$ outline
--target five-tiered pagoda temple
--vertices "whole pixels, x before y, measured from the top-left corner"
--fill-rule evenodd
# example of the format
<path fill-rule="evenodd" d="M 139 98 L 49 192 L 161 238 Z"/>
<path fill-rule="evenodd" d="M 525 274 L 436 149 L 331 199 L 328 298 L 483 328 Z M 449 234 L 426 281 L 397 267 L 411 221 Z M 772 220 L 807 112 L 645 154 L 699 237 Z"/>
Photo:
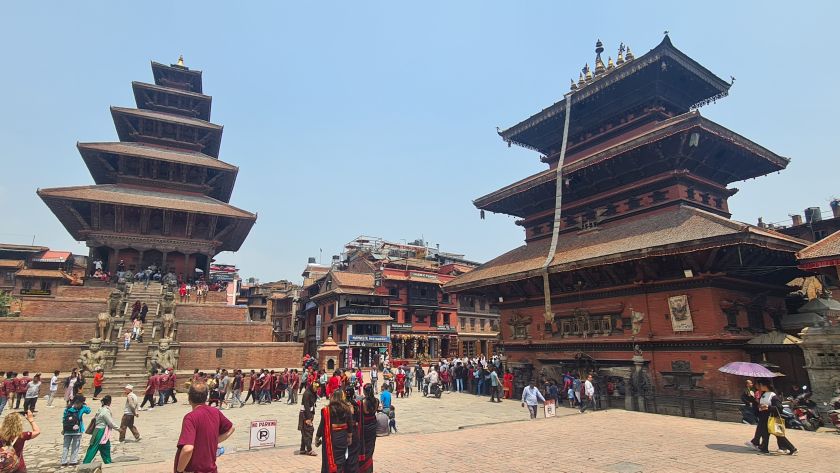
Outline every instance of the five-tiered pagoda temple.
<path fill-rule="evenodd" d="M 202 272 L 207 275 L 212 257 L 222 251 L 237 251 L 255 222 L 257 216 L 228 204 L 239 168 L 218 159 L 223 127 L 210 122 L 211 97 L 203 94 L 201 71 L 187 69 L 180 57 L 177 64 L 167 65 L 151 62 L 155 84 L 132 82 L 137 108 L 110 107 L 120 142 L 77 143 L 77 147 L 96 184 L 88 186 L 40 189 L 38 194 L 76 240 L 85 241 L 90 249 L 90 260 L 100 259 L 109 271 L 114 271 L 121 259 L 128 270 L 139 270 L 152 265 L 191 278 Z"/>
<path fill-rule="evenodd" d="M 727 199 L 738 191 L 727 185 L 784 169 L 790 161 L 700 115 L 698 108 L 727 96 L 732 83 L 721 79 L 674 47 L 668 36 L 650 52 L 638 57 L 622 45 L 615 59 L 602 59 L 603 45 L 598 41 L 593 69 L 586 65 L 564 99 L 499 134 L 505 142 L 537 151 L 549 168 L 473 201 L 483 211 L 514 215 L 525 231 L 525 244 L 448 283 L 446 291 L 481 294 L 499 302 L 504 353 L 510 367 L 517 369 L 519 382 L 543 376 L 560 380 L 560 371 L 596 372 L 623 378 L 642 364 L 657 392 L 713 389 L 718 396 L 736 397 L 742 380 L 716 371 L 729 361 L 747 361 L 764 356 L 752 341 L 778 327 L 785 312 L 786 283 L 796 276 L 795 253 L 806 245 L 799 239 L 731 220 Z M 776 362 L 785 373 L 801 372 L 801 354 L 785 352 Z"/>

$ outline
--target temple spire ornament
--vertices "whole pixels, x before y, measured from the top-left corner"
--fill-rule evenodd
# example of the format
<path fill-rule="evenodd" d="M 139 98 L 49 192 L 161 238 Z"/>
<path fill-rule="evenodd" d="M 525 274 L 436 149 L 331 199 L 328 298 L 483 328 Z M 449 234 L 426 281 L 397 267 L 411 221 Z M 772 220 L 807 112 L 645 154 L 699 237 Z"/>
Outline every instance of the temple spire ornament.
<path fill-rule="evenodd" d="M 573 79 L 570 79 L 571 84 L 570 86 L 570 90 L 577 90 L 577 85 Z"/>
<path fill-rule="evenodd" d="M 601 54 L 604 50 L 602 42 L 598 39 L 596 43 L 596 47 L 595 52 L 596 52 L 595 67 L 595 74 L 596 76 L 600 75 L 604 73 L 606 69 L 604 64 L 601 58 Z"/>
<path fill-rule="evenodd" d="M 626 61 L 632 61 L 634 58 L 634 56 L 629 46 L 627 46 L 626 51 Z"/>
<path fill-rule="evenodd" d="M 585 78 L 583 72 L 581 72 L 579 78 L 578 83 L 578 87 L 583 87 L 581 86 L 585 85 Z"/>
<path fill-rule="evenodd" d="M 179 55 L 179 56 L 178 60 L 176 64 L 181 67 L 185 67 L 183 56 L 184 55 Z"/>
<path fill-rule="evenodd" d="M 607 70 L 609 71 L 615 68 L 615 65 L 611 57 L 612 56 L 608 57 Z"/>
<path fill-rule="evenodd" d="M 583 73 L 586 81 L 588 82 L 592 80 L 593 76 L 592 72 L 589 67 L 587 62 L 583 69 Z"/>
<path fill-rule="evenodd" d="M 621 66 L 625 62 L 624 57 L 625 46 L 624 46 L 623 42 L 619 45 L 618 54 L 616 64 L 617 66 Z"/>

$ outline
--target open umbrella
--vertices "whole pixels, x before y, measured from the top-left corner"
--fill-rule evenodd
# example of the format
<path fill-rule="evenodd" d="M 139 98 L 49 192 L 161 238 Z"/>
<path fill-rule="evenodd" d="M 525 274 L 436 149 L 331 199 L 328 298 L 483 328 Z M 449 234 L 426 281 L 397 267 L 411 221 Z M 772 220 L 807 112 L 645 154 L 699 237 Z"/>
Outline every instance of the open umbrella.
<path fill-rule="evenodd" d="M 769 378 L 780 376 L 782 374 L 772 372 L 760 364 L 748 362 L 732 362 L 718 369 L 718 370 L 722 372 L 746 377 Z"/>

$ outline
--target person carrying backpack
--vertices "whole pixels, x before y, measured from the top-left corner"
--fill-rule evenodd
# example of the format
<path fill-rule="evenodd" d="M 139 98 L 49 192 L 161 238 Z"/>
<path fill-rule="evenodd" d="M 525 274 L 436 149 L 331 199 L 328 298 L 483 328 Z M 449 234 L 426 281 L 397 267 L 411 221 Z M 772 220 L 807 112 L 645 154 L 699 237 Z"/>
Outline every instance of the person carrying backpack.
<path fill-rule="evenodd" d="M 85 396 L 76 396 L 73 401 L 71 406 L 66 408 L 63 413 L 62 422 L 63 427 L 62 432 L 64 440 L 61 458 L 61 466 L 64 467 L 68 465 L 73 466 L 77 465 L 82 434 L 84 431 L 82 416 L 91 412 L 91 408 L 85 405 Z"/>
<path fill-rule="evenodd" d="M 30 431 L 24 432 L 23 427 L 22 417 L 18 415 L 7 414 L 0 426 L 0 473 L 9 473 L 26 472 L 26 468 L 23 453 L 25 442 L 33 439 L 39 436 L 41 432 L 34 420 L 34 417 L 31 411 L 26 411 L 26 419 L 30 425 Z"/>

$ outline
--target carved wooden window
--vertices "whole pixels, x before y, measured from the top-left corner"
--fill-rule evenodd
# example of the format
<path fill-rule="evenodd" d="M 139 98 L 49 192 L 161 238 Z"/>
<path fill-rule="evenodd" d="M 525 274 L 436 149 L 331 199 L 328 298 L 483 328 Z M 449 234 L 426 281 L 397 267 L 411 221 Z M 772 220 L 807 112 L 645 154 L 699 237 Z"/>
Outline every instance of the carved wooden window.
<path fill-rule="evenodd" d="M 513 338 L 518 339 L 523 339 L 527 338 L 527 326 L 523 325 L 517 325 L 513 327 Z M 470 328 L 474 329 L 474 325 Z M 474 319 L 471 320 L 474 322 Z"/>

